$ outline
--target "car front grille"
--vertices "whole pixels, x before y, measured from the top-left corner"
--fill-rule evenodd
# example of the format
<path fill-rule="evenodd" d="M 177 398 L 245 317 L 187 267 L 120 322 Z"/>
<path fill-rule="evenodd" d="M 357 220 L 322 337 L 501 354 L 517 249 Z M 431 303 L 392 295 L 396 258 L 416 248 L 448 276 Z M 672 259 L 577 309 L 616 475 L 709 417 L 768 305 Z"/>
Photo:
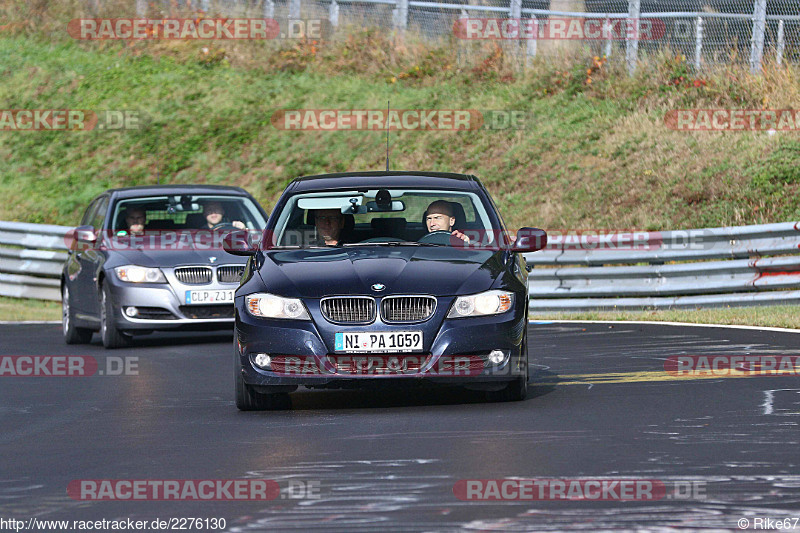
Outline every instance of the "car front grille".
<path fill-rule="evenodd" d="M 244 265 L 235 265 L 231 266 L 221 266 L 217 268 L 217 278 L 220 283 L 239 283 L 241 279 L 244 269 Z"/>
<path fill-rule="evenodd" d="M 212 270 L 208 267 L 180 267 L 175 269 L 175 277 L 182 283 L 188 285 L 201 285 L 210 283 L 212 278 Z"/>
<path fill-rule="evenodd" d="M 385 322 L 417 322 L 427 320 L 434 314 L 437 302 L 436 298 L 429 296 L 389 296 L 382 299 L 381 306 L 381 313 L 382 317 Z"/>
<path fill-rule="evenodd" d="M 328 321 L 335 323 L 367 323 L 371 322 L 375 319 L 376 311 L 376 307 L 374 299 L 370 297 L 331 297 L 320 300 L 320 308 L 323 315 Z"/>
<path fill-rule="evenodd" d="M 179 309 L 188 319 L 210 319 L 233 318 L 235 310 L 233 305 L 229 304 L 223 304 L 219 305 L 196 305 L 180 306 Z"/>

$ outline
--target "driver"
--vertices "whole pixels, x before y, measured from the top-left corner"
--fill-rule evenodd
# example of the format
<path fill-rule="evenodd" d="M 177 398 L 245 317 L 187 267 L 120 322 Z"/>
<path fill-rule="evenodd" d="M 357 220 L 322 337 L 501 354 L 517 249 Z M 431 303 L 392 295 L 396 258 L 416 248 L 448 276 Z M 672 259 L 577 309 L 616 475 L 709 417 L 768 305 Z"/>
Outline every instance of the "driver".
<path fill-rule="evenodd" d="M 452 229 L 455 223 L 455 219 L 452 207 L 449 202 L 443 200 L 439 200 L 431 203 L 428 207 L 425 213 L 425 219 L 428 232 L 445 231 L 469 244 L 469 238 L 464 234 L 457 230 Z"/>
<path fill-rule="evenodd" d="M 336 246 L 340 244 L 340 236 L 345 224 L 345 220 L 344 216 L 339 209 L 314 210 L 314 219 L 318 237 L 317 244 Z"/>
<path fill-rule="evenodd" d="M 128 234 L 135 235 L 142 234 L 145 228 L 146 214 L 143 208 L 134 206 L 126 208 L 124 217 L 128 230 Z"/>
<path fill-rule="evenodd" d="M 221 203 L 216 201 L 211 201 L 204 204 L 203 211 L 203 216 L 205 217 L 208 229 L 212 229 L 223 224 L 230 224 L 239 229 L 244 229 L 246 228 L 245 224 L 240 221 L 233 221 L 229 223 L 223 221 L 224 217 L 225 211 Z"/>

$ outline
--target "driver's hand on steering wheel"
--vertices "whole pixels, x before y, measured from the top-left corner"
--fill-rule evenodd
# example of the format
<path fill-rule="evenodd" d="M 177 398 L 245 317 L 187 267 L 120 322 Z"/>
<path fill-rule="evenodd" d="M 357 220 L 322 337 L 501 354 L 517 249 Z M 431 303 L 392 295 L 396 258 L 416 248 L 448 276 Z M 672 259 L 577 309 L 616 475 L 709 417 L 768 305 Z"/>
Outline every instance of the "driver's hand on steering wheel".
<path fill-rule="evenodd" d="M 470 242 L 469 238 L 463 233 L 457 230 L 453 230 L 451 234 L 451 235 L 461 239 L 462 240 L 466 243 Z"/>
<path fill-rule="evenodd" d="M 238 229 L 246 229 L 246 227 L 244 223 L 240 221 L 234 221 L 233 220 L 232 225 Z"/>

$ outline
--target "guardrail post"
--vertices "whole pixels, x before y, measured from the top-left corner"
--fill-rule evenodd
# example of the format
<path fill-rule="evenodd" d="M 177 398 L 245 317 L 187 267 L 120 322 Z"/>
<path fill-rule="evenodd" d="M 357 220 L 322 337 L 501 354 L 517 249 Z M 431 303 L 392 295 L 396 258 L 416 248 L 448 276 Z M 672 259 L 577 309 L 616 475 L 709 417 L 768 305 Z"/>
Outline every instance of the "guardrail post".
<path fill-rule="evenodd" d="M 329 9 L 329 20 L 332 27 L 337 27 L 338 25 L 339 10 L 339 6 L 336 0 L 332 0 Z"/>
<path fill-rule="evenodd" d="M 784 20 L 779 20 L 777 35 L 777 39 L 776 62 L 779 67 L 782 63 L 785 45 L 784 26 Z"/>
<path fill-rule="evenodd" d="M 641 4 L 640 0 L 628 0 L 628 19 L 626 22 L 626 61 L 629 74 L 633 74 L 635 72 L 638 55 L 639 33 L 639 22 L 641 8 Z M 633 25 L 632 32 L 630 26 Z"/>
<path fill-rule="evenodd" d="M 606 57 L 610 57 L 612 50 L 612 30 L 611 21 L 610 17 L 606 16 L 604 23 L 604 35 L 606 36 L 606 40 L 604 52 Z"/>
<path fill-rule="evenodd" d="M 146 16 L 147 10 L 147 1 L 145 0 L 136 0 L 136 13 L 138 17 L 142 17 Z"/>
<path fill-rule="evenodd" d="M 702 17 L 698 16 L 696 20 L 695 35 L 695 56 L 694 61 L 695 69 L 699 71 L 701 64 L 702 49 L 703 31 L 703 26 L 704 22 Z"/>
<path fill-rule="evenodd" d="M 750 64 L 751 72 L 755 74 L 761 71 L 761 67 L 762 61 L 765 36 L 766 18 L 766 0 L 755 0 L 753 19 L 753 27 L 751 45 Z"/>
<path fill-rule="evenodd" d="M 263 18 L 274 19 L 274 9 L 275 5 L 273 0 L 263 0 L 262 8 Z"/>
<path fill-rule="evenodd" d="M 396 8 L 393 11 L 393 20 L 394 28 L 402 31 L 407 29 L 408 23 L 408 0 L 397 0 Z"/>
<path fill-rule="evenodd" d="M 289 0 L 289 19 L 295 20 L 300 19 L 301 15 L 301 0 Z"/>
<path fill-rule="evenodd" d="M 200 0 L 199 5 L 200 9 L 205 13 L 208 13 L 210 10 L 210 0 Z M 142 0 L 146 5 L 146 0 Z"/>

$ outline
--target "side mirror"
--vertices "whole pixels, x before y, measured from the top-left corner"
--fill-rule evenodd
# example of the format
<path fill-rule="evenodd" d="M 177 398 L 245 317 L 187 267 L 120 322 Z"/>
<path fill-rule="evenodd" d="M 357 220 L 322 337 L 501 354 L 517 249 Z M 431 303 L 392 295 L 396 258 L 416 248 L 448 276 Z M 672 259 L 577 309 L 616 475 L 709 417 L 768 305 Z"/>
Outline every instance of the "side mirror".
<path fill-rule="evenodd" d="M 537 228 L 521 228 L 516 235 L 516 239 L 511 248 L 512 252 L 525 253 L 538 251 L 545 248 L 547 244 L 547 235 L 544 230 Z"/>
<path fill-rule="evenodd" d="M 222 247 L 224 251 L 230 254 L 240 256 L 250 256 L 255 255 L 256 249 L 251 245 L 250 234 L 247 230 L 238 230 L 227 233 L 222 240 Z"/>
<path fill-rule="evenodd" d="M 97 242 L 97 235 L 93 227 L 89 225 L 83 225 L 69 230 L 65 236 L 65 243 L 70 251 L 82 251 L 94 247 Z"/>

